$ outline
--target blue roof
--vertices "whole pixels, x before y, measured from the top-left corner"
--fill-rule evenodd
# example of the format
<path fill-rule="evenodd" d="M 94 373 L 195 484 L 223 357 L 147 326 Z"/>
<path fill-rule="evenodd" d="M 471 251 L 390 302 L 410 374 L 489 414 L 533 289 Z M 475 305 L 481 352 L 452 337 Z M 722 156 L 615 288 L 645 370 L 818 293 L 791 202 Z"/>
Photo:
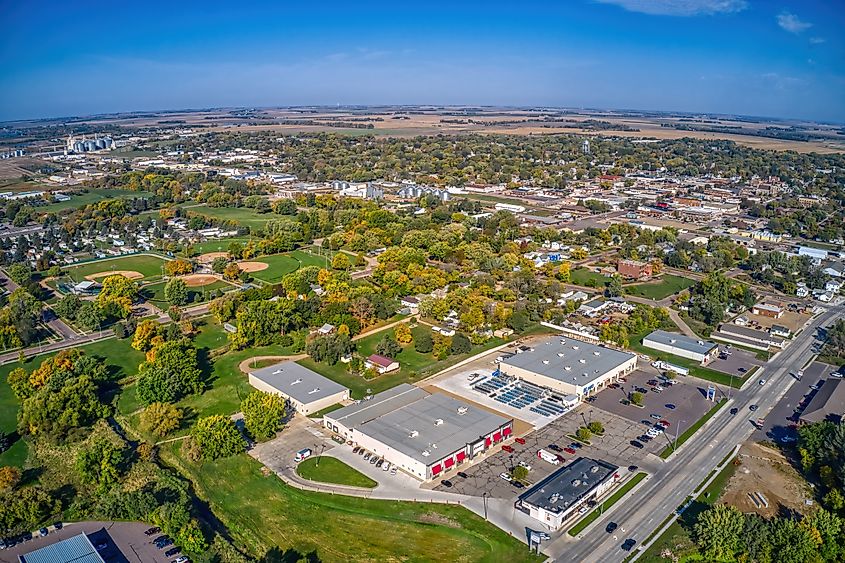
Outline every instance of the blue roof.
<path fill-rule="evenodd" d="M 56 543 L 33 551 L 20 557 L 22 563 L 105 563 L 84 532 Z"/>

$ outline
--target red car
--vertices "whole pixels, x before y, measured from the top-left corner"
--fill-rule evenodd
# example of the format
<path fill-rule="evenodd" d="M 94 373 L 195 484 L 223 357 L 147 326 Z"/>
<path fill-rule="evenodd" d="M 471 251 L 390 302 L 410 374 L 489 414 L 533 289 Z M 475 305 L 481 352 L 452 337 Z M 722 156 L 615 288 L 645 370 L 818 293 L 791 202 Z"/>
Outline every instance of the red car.
<path fill-rule="evenodd" d="M 664 420 L 657 421 L 659 422 L 657 423 L 661 425 L 661 426 L 668 427 L 670 426 L 670 423 L 668 421 Z"/>
<path fill-rule="evenodd" d="M 502 448 L 502 450 L 507 452 L 509 453 L 513 453 L 514 451 L 514 450 L 511 446 L 507 445 L 503 445 Z"/>
<path fill-rule="evenodd" d="M 515 437 L 515 442 L 519 444 L 524 445 L 526 442 L 524 438 L 518 437 L 516 439 Z"/>
<path fill-rule="evenodd" d="M 565 449 L 564 447 L 564 452 L 568 453 L 568 454 L 572 455 L 576 454 L 576 450 L 570 447 L 566 447 Z"/>

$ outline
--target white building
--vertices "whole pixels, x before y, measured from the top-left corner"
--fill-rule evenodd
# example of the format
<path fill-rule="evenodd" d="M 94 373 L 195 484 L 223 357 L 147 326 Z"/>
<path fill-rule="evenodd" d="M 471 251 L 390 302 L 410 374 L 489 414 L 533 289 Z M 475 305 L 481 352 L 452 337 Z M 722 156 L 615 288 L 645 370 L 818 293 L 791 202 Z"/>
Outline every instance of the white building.
<path fill-rule="evenodd" d="M 349 399 L 349 389 L 315 372 L 292 361 L 287 361 L 249 372 L 248 377 L 250 385 L 259 390 L 278 395 L 286 399 L 296 411 L 304 415 L 310 414 Z"/>
<path fill-rule="evenodd" d="M 656 330 L 645 337 L 642 342 L 645 347 L 700 362 L 703 366 L 713 360 L 718 352 L 718 345 L 712 342 L 691 338 L 682 334 L 672 333 L 661 330 Z"/>

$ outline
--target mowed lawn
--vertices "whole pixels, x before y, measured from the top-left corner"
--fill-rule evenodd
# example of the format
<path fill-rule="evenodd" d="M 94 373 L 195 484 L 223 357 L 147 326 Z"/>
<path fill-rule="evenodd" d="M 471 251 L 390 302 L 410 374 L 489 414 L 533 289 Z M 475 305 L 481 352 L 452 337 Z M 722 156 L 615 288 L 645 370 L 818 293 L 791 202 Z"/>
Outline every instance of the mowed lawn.
<path fill-rule="evenodd" d="M 603 275 L 586 268 L 582 267 L 571 270 L 571 283 L 577 285 L 586 286 L 591 279 L 595 283 L 594 287 L 602 288 L 610 281 L 609 277 Z"/>
<path fill-rule="evenodd" d="M 659 281 L 625 286 L 623 291 L 627 294 L 649 298 L 656 300 L 661 300 L 692 286 L 696 283 L 695 280 L 668 274 L 664 274 Z"/>
<path fill-rule="evenodd" d="M 148 198 L 153 196 L 152 192 L 125 190 L 104 188 L 102 189 L 94 189 L 87 192 L 78 192 L 68 191 L 64 192 L 72 198 L 68 201 L 50 203 L 37 209 L 53 212 L 57 212 L 69 209 L 73 209 L 108 199 L 117 199 Z"/>
<path fill-rule="evenodd" d="M 244 454 L 201 464 L 191 464 L 179 458 L 179 443 L 161 449 L 163 458 L 179 467 L 193 482 L 198 496 L 207 501 L 214 513 L 226 526 L 239 545 L 244 545 L 252 557 L 262 558 L 271 548 L 288 554 L 291 549 L 299 553 L 290 560 L 299 560 L 301 555 L 312 554 L 325 563 L 356 561 L 397 561 L 538 562 L 544 559 L 530 554 L 524 544 L 460 506 L 424 503 L 384 501 L 303 491 L 286 485 L 271 472 L 263 473 L 261 464 Z"/>
<path fill-rule="evenodd" d="M 251 240 L 253 240 L 257 243 L 260 239 L 248 237 L 233 237 L 223 239 L 211 240 L 197 243 L 192 245 L 194 252 L 198 255 L 214 252 L 227 252 L 230 244 L 236 242 L 245 245 Z"/>
<path fill-rule="evenodd" d="M 366 488 L 375 488 L 377 482 L 340 460 L 327 456 L 315 456 L 298 463 L 296 470 L 297 474 L 306 479 L 319 482 L 352 486 Z"/>
<path fill-rule="evenodd" d="M 191 304 L 199 303 L 209 299 L 212 293 L 219 289 L 225 292 L 235 290 L 235 286 L 223 280 L 218 280 L 204 286 L 192 287 L 188 287 L 188 303 Z M 167 304 L 164 293 L 164 289 L 167 282 L 159 282 L 143 286 L 140 291 L 142 297 L 159 305 L 166 306 Z"/>
<path fill-rule="evenodd" d="M 504 339 L 494 338 L 481 345 L 473 346 L 469 354 L 451 355 L 442 360 L 438 360 L 430 353 L 420 353 L 415 350 L 413 342 L 402 346 L 403 351 L 394 358 L 400 363 L 400 370 L 378 376 L 369 380 L 357 375 L 352 375 L 347 369 L 347 365 L 340 362 L 334 365 L 315 361 L 310 357 L 297 362 L 349 388 L 356 399 L 371 393 L 377 393 L 404 383 L 418 380 L 445 369 L 471 356 L 504 343 Z M 365 358 L 374 353 L 378 343 L 385 335 L 393 336 L 395 330 L 391 328 L 366 336 L 356 342 L 358 355 Z M 419 325 L 411 330 L 415 338 L 425 331 L 432 330 L 428 325 Z"/>
<path fill-rule="evenodd" d="M 254 262 L 262 262 L 268 264 L 268 268 L 264 270 L 251 273 L 253 277 L 267 283 L 275 284 L 280 282 L 284 276 L 297 270 L 303 267 L 314 266 L 331 269 L 331 260 L 325 257 L 310 253 L 304 250 L 295 250 L 295 251 L 279 254 L 256 257 L 248 260 Z"/>
<path fill-rule="evenodd" d="M 258 231 L 262 230 L 268 221 L 285 217 L 271 212 L 265 213 L 259 213 L 253 209 L 241 207 L 240 208 L 228 207 L 210 207 L 206 205 L 200 205 L 187 208 L 189 215 L 196 214 L 223 220 L 228 220 L 249 228 L 253 231 Z"/>
<path fill-rule="evenodd" d="M 127 271 L 136 271 L 144 275 L 144 279 L 162 276 L 162 267 L 166 260 L 156 255 L 140 254 L 94 261 L 67 267 L 65 270 L 73 280 L 79 281 L 92 274 L 122 270 Z"/>

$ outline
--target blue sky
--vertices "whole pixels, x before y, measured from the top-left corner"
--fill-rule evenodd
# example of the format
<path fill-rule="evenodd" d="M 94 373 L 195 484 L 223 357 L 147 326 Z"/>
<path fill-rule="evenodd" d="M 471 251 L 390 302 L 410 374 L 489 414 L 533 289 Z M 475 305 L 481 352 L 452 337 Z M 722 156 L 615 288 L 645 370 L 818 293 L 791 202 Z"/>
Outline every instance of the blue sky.
<path fill-rule="evenodd" d="M 845 122 L 845 0 L 562 0 L 555 2 L 313 2 L 249 1 L 39 2 L 0 0 L 0 120 L 124 111 L 231 106 L 264 106 L 306 104 L 437 104 L 537 105 L 726 113 Z"/>

